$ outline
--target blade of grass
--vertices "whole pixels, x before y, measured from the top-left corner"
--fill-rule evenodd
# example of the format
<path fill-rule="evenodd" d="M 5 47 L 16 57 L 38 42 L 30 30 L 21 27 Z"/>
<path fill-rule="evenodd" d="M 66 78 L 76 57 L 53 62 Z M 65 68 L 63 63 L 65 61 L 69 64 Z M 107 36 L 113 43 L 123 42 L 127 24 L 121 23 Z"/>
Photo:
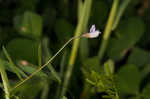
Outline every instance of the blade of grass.
<path fill-rule="evenodd" d="M 99 60 L 101 61 L 102 58 L 104 54 L 105 50 L 107 46 L 108 41 L 112 30 L 112 28 L 114 21 L 116 13 L 118 6 L 119 0 L 114 0 L 113 3 L 109 16 L 106 27 L 104 31 L 103 37 L 102 40 L 102 44 L 100 46 L 98 56 Z"/>
<path fill-rule="evenodd" d="M 122 4 L 121 4 L 117 13 L 116 16 L 112 29 L 113 30 L 115 30 L 119 23 L 120 19 L 122 16 L 126 8 L 130 2 L 132 0 L 123 0 Z"/>
<path fill-rule="evenodd" d="M 18 77 L 20 80 L 24 80 L 23 79 L 20 74 L 21 73 L 18 73 L 22 71 L 18 69 L 15 65 L 8 53 L 5 47 L 3 46 L 2 48 L 4 53 L 10 64 L 10 67 L 13 71 Z"/>
<path fill-rule="evenodd" d="M 75 39 L 77 40 L 74 40 L 72 49 L 70 59 L 68 64 L 68 68 L 66 72 L 66 74 L 64 80 L 63 86 L 60 97 L 61 98 L 65 95 L 68 84 L 70 79 L 71 75 L 74 65 L 78 49 L 79 45 L 79 39 Z M 92 3 L 92 0 L 85 0 L 84 5 L 83 3 L 83 8 L 81 9 L 82 11 L 82 15 L 81 13 L 80 19 L 78 23 L 77 28 L 75 34 L 75 36 L 77 36 L 81 35 L 85 27 L 88 22 L 90 12 Z"/>
<path fill-rule="evenodd" d="M 60 64 L 60 75 L 62 80 L 64 78 L 62 78 L 64 74 L 64 68 L 67 55 L 67 51 L 65 51 Z"/>
<path fill-rule="evenodd" d="M 41 99 L 48 99 L 48 94 L 50 87 L 49 89 L 49 84 L 50 83 L 46 82 L 43 88 L 42 94 L 41 95 Z"/>
<path fill-rule="evenodd" d="M 38 66 L 42 66 L 42 52 L 41 43 L 39 43 L 38 52 Z"/>
<path fill-rule="evenodd" d="M 0 71 L 3 83 L 5 94 L 5 99 L 10 99 L 10 87 L 7 75 L 5 69 L 4 69 L 2 61 L 0 59 Z"/>
<path fill-rule="evenodd" d="M 46 61 L 50 60 L 48 59 L 52 57 L 52 55 L 51 55 L 49 50 L 48 47 L 49 43 L 48 45 L 48 39 L 46 38 L 44 38 L 42 43 L 44 52 L 45 52 L 44 59 Z M 59 76 L 53 67 L 52 64 L 48 64 L 47 66 L 50 71 L 52 74 L 56 79 L 60 84 L 61 82 L 61 80 Z"/>
<path fill-rule="evenodd" d="M 3 64 L 5 67 L 5 69 L 11 72 L 15 72 L 12 70 L 12 64 L 11 66 L 10 62 L 3 60 Z M 20 68 L 16 67 L 16 69 L 23 77 L 27 77 L 27 76 Z"/>
<path fill-rule="evenodd" d="M 67 54 L 67 52 L 66 50 L 61 60 L 60 67 L 60 74 L 61 80 L 63 80 L 64 70 L 65 62 Z M 60 95 L 61 89 L 62 84 L 59 84 L 56 91 L 55 99 L 59 99 Z"/>
<path fill-rule="evenodd" d="M 52 65 L 47 65 L 48 68 L 51 72 L 58 82 L 59 83 L 61 83 L 61 80 L 54 68 L 53 69 Z"/>
<path fill-rule="evenodd" d="M 78 21 L 81 17 L 81 16 L 83 8 L 83 4 L 82 0 L 78 0 Z"/>

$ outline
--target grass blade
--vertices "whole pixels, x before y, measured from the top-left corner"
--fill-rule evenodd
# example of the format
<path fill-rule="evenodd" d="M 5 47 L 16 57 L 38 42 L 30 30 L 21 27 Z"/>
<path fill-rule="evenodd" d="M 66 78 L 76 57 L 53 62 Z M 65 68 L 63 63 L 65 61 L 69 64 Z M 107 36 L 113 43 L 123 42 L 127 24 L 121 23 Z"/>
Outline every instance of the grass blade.
<path fill-rule="evenodd" d="M 5 99 L 10 99 L 10 87 L 7 75 L 5 69 L 4 69 L 2 60 L 0 60 L 0 71 L 3 83 L 5 94 Z"/>
<path fill-rule="evenodd" d="M 102 43 L 100 46 L 98 56 L 99 60 L 101 61 L 101 60 L 103 56 L 108 43 L 109 38 L 111 33 L 113 24 L 116 14 L 119 2 L 119 0 L 113 0 L 113 3 L 110 13 L 107 23 L 106 27 L 104 31 L 103 37 L 102 40 L 103 38 Z"/>
<path fill-rule="evenodd" d="M 4 53 L 10 64 L 10 67 L 13 71 L 18 77 L 20 80 L 24 80 L 23 79 L 20 74 L 19 71 L 22 72 L 18 69 L 17 68 L 13 62 L 7 51 L 5 47 L 3 46 L 2 48 Z"/>
<path fill-rule="evenodd" d="M 64 80 L 63 86 L 60 97 L 61 98 L 65 95 L 68 84 L 71 76 L 75 61 L 78 50 L 79 44 L 80 39 L 75 39 L 77 40 L 74 40 L 72 49 L 70 59 L 68 64 L 68 68 L 66 72 L 66 74 Z M 88 22 L 89 17 L 92 4 L 92 0 L 85 0 L 84 5 L 83 3 L 83 8 L 81 10 L 82 12 L 81 17 L 79 14 L 80 19 L 78 23 L 77 28 L 75 33 L 75 37 L 80 36 L 82 33 L 84 29 Z"/>
<path fill-rule="evenodd" d="M 115 30 L 119 23 L 120 19 L 122 16 L 126 8 L 127 7 L 131 0 L 123 0 L 122 4 L 120 5 L 117 15 L 116 13 L 116 17 L 113 25 L 112 30 Z"/>
<path fill-rule="evenodd" d="M 48 59 L 52 57 L 52 55 L 51 55 L 49 50 L 48 47 L 48 39 L 46 38 L 44 38 L 42 43 L 43 45 L 43 49 L 45 53 L 44 57 L 46 62 L 47 61 L 50 60 Z M 60 84 L 61 82 L 61 80 L 59 76 L 53 67 L 52 64 L 48 64 L 48 66 L 47 64 L 48 68 L 52 74 L 56 79 Z"/>

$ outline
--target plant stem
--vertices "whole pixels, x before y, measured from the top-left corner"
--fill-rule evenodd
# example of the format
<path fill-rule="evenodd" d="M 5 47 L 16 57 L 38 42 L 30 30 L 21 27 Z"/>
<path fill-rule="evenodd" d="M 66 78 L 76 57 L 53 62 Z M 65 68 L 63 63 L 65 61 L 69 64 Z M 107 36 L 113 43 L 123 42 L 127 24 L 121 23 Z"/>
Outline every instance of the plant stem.
<path fill-rule="evenodd" d="M 58 51 L 55 55 L 48 60 L 45 64 L 38 69 L 25 79 L 14 87 L 14 88 L 11 89 L 11 91 L 18 87 L 31 78 L 37 73 L 40 71 L 50 63 L 62 50 L 73 40 L 79 38 L 83 37 L 81 36 L 76 36 L 78 37 L 73 37 L 68 40 Z"/>
<path fill-rule="evenodd" d="M 38 66 L 40 67 L 42 64 L 42 53 L 41 42 L 39 40 L 38 52 Z"/>
<path fill-rule="evenodd" d="M 71 76 L 75 61 L 76 58 L 79 45 L 79 39 L 75 39 L 77 40 L 74 40 L 72 49 L 70 59 L 68 64 L 68 68 L 66 72 L 66 74 L 64 78 L 64 81 L 60 97 L 61 98 L 65 95 L 67 87 L 69 83 L 70 78 Z M 83 31 L 85 27 L 88 22 L 90 12 L 92 4 L 92 0 L 85 0 L 84 4 L 81 5 L 83 5 L 81 11 L 83 12 L 78 14 L 82 14 L 78 16 L 81 18 L 79 20 L 75 34 L 75 36 L 77 36 L 81 35 L 81 34 Z"/>
<path fill-rule="evenodd" d="M 110 36 L 112 29 L 113 24 L 115 17 L 118 6 L 119 0 L 114 0 L 113 3 L 111 11 L 108 19 L 106 27 L 104 31 L 102 43 L 99 50 L 98 57 L 101 62 L 101 60 L 104 54 L 105 50 L 107 46 L 108 40 Z"/>
<path fill-rule="evenodd" d="M 10 93 L 9 89 L 10 89 L 8 78 L 6 72 L 4 68 L 1 60 L 0 61 L 0 71 L 3 83 L 5 94 L 5 99 L 10 99 Z"/>
<path fill-rule="evenodd" d="M 119 23 L 121 16 L 122 18 L 123 13 L 130 2 L 132 0 L 123 0 L 122 4 L 120 6 L 117 14 L 116 15 L 116 16 L 115 20 L 113 24 L 112 30 L 115 30 Z"/>

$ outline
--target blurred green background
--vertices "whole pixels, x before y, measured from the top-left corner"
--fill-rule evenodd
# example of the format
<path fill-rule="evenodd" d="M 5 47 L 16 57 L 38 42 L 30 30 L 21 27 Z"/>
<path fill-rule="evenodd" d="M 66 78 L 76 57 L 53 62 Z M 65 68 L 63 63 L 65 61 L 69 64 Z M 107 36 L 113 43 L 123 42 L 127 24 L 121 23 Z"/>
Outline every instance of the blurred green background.
<path fill-rule="evenodd" d="M 150 45 L 150 0 L 0 0 L 0 70 L 1 74 L 0 91 L 0 99 L 150 99 Z M 30 75 L 51 58 L 71 37 L 87 33 L 93 24 L 95 24 L 96 28 L 102 32 L 98 38 L 91 39 L 81 38 L 80 41 L 73 41 L 79 44 L 77 46 L 71 42 L 67 46 L 52 62 L 34 76 L 16 88 L 13 89 L 17 84 Z M 66 90 L 64 95 L 63 93 L 64 83 L 65 79 L 69 82 Z M 73 57 L 71 53 L 76 55 L 70 69 L 68 65 Z M 72 72 L 68 79 L 66 79 L 65 73 Z M 113 8 L 117 10 L 112 14 L 110 14 Z M 73 45 L 77 51 L 75 52 L 72 48 Z M 104 37 L 108 34 L 107 41 Z M 108 21 L 111 17 L 112 21 Z"/>

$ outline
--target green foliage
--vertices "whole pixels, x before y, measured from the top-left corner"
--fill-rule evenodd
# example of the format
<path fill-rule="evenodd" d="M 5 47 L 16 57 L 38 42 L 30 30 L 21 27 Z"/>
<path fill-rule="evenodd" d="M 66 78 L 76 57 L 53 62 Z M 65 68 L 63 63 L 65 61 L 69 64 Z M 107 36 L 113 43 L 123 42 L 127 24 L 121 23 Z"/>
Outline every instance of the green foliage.
<path fill-rule="evenodd" d="M 116 37 L 115 38 L 113 37 L 111 38 L 109 42 L 110 42 L 109 46 L 108 47 L 108 51 L 107 49 L 108 56 L 114 60 L 118 60 L 123 57 L 130 48 L 131 48 L 139 41 L 143 34 L 145 29 L 143 28 L 145 28 L 144 24 L 142 20 L 136 17 L 131 17 L 133 18 L 130 18 L 126 20 L 121 21 L 121 22 L 117 29 L 115 33 Z"/>
<path fill-rule="evenodd" d="M 61 40 L 63 39 L 62 37 L 66 38 L 65 39 L 69 39 L 72 35 L 74 31 L 74 29 L 73 25 L 66 20 L 64 19 L 58 19 L 56 22 L 55 27 L 55 31 L 57 36 L 59 40 Z"/>
<path fill-rule="evenodd" d="M 101 66 L 100 68 L 99 63 L 98 57 L 91 57 L 93 58 L 89 58 L 85 60 L 84 59 L 83 66 L 83 72 L 86 71 L 87 72 L 91 72 L 91 70 L 96 71 L 94 72 L 99 72 L 100 74 L 101 70 Z"/>
<path fill-rule="evenodd" d="M 10 99 L 10 86 L 7 74 L 4 66 L 2 60 L 0 60 L 0 72 L 3 84 L 5 95 L 5 99 Z"/>
<path fill-rule="evenodd" d="M 143 86 L 145 87 L 141 90 L 143 91 L 140 91 L 140 86 L 142 79 L 140 75 L 142 73 L 138 70 L 137 66 L 129 64 L 128 64 L 126 65 L 125 65 L 118 71 L 116 79 L 116 83 L 118 91 L 121 94 L 119 95 L 127 94 L 125 95 L 130 95 L 132 96 L 128 98 L 131 99 L 149 99 L 150 86 L 149 83 Z"/>
<path fill-rule="evenodd" d="M 32 64 L 27 63 L 27 65 L 24 65 L 19 62 L 18 64 L 22 71 L 24 71 L 26 73 L 31 74 L 38 69 L 37 68 L 37 67 L 32 65 Z M 36 76 L 43 77 L 47 77 L 47 74 L 46 74 L 41 71 L 37 73 Z"/>
<path fill-rule="evenodd" d="M 116 97 L 116 91 L 112 76 L 111 74 L 111 76 L 103 75 L 97 73 L 93 71 L 91 71 L 91 73 L 89 77 L 89 78 L 86 79 L 86 81 L 92 85 L 93 85 L 93 91 L 100 92 L 106 92 L 107 94 L 108 95 L 103 95 L 103 97 L 108 98 L 113 98 L 118 99 L 114 97 Z"/>
<path fill-rule="evenodd" d="M 140 48 L 134 48 L 132 51 L 132 52 L 129 57 L 127 62 L 130 64 L 134 64 L 138 66 L 143 66 L 150 63 L 150 52 L 144 50 Z M 141 59 L 141 57 L 142 57 L 142 58 Z"/>
<path fill-rule="evenodd" d="M 99 58 L 95 57 L 87 60 L 86 61 L 84 64 L 84 68 L 82 68 L 83 73 L 86 79 L 86 82 L 90 84 L 91 86 L 91 92 L 94 93 L 100 92 L 104 92 L 108 95 L 103 95 L 104 98 L 111 98 L 118 99 L 118 96 L 117 91 L 115 85 L 113 71 L 114 73 L 113 68 L 114 68 L 113 61 L 110 60 L 105 63 L 105 68 L 104 66 L 105 72 L 105 73 L 99 71 L 103 71 L 102 68 L 99 68 L 99 63 L 98 61 L 94 61 L 98 59 Z"/>
<path fill-rule="evenodd" d="M 92 13 L 91 11 L 92 15 L 91 13 L 91 19 L 93 23 L 99 26 L 103 26 L 102 25 L 106 19 L 108 14 L 109 9 L 106 2 L 104 1 L 106 0 L 101 1 L 103 0 L 94 0 L 93 2 L 92 9 Z"/>
<path fill-rule="evenodd" d="M 121 94 L 121 92 L 124 93 L 128 93 L 137 94 L 139 89 L 140 81 L 141 80 L 140 73 L 137 67 L 134 65 L 126 64 L 128 65 L 125 65 L 121 68 L 117 74 L 117 78 L 115 79 L 118 81 L 116 81 L 118 89 Z"/>
<path fill-rule="evenodd" d="M 34 98 L 38 97 L 39 94 L 42 89 L 42 88 L 44 85 L 44 83 L 47 83 L 45 81 L 35 77 L 36 78 L 32 78 L 29 82 L 28 80 L 24 85 L 19 87 L 14 90 L 12 94 L 13 94 L 19 97 L 19 99 L 36 99 Z M 34 85 L 33 83 L 34 81 Z"/>
<path fill-rule="evenodd" d="M 104 65 L 104 69 L 105 73 L 107 76 L 112 76 L 110 75 L 114 74 L 114 68 L 115 70 L 114 62 L 112 60 L 108 60 Z"/>
<path fill-rule="evenodd" d="M 1 10 L 0 17 L 0 43 L 1 47 L 0 52 L 0 74 L 1 78 L 0 87 L 0 99 L 75 99 L 150 99 L 150 54 L 149 50 L 150 38 L 149 40 L 150 32 L 150 13 L 149 15 L 150 8 L 148 5 L 150 2 L 149 0 L 4 0 L 0 0 L 0 6 Z M 65 42 L 73 36 L 80 36 L 81 34 L 89 32 L 90 27 L 93 23 L 102 35 L 94 40 L 81 37 L 82 38 L 73 39 L 73 43 L 67 44 L 67 50 L 63 51 L 57 57 L 53 57 Z M 47 68 L 40 68 L 47 62 L 49 63 L 44 66 Z M 100 44 L 100 50 L 98 48 Z"/>
<path fill-rule="evenodd" d="M 40 36 L 41 38 L 42 32 L 42 20 L 41 16 L 40 16 L 35 13 L 28 11 L 27 11 L 21 16 L 17 16 L 15 20 L 16 21 L 15 24 L 17 30 L 19 30 L 19 33 L 26 36 L 33 38 L 39 39 Z"/>
<path fill-rule="evenodd" d="M 32 40 L 26 39 L 17 38 L 11 41 L 6 45 L 6 50 L 7 48 L 8 52 L 12 58 L 12 59 L 21 60 L 26 60 L 32 63 L 36 63 L 37 61 L 37 56 L 38 50 L 37 52 L 38 47 L 38 43 Z"/>
<path fill-rule="evenodd" d="M 150 99 L 150 84 L 148 84 L 143 90 L 142 95 L 144 98 L 145 99 Z"/>
<path fill-rule="evenodd" d="M 18 77 L 19 78 L 22 80 L 22 78 L 20 74 L 18 73 L 21 72 L 15 65 L 9 55 L 7 51 L 3 45 L 3 51 L 8 60 L 10 64 L 11 65 L 9 65 L 11 69 L 12 69 L 15 74 L 16 72 L 16 74 Z"/>

